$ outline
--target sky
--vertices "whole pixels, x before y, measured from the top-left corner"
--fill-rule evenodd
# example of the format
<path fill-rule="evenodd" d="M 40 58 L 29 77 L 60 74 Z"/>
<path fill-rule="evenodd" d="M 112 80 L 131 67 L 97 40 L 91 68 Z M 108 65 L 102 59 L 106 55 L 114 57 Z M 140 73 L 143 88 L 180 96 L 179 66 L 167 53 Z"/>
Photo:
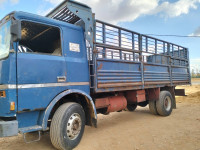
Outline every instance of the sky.
<path fill-rule="evenodd" d="M 96 15 L 96 18 L 103 21 L 115 24 L 122 27 L 144 34 L 171 35 L 196 36 L 200 36 L 200 0 L 76 0 L 86 4 L 91 7 L 93 11 Z M 63 0 L 0 0 L 0 18 L 2 18 L 12 11 L 23 11 L 41 15 L 45 15 Z M 189 48 L 190 54 L 190 59 L 191 67 L 200 70 L 200 37 L 188 37 L 190 38 L 182 37 L 160 36 L 162 37 L 153 36 L 161 39 Z"/>

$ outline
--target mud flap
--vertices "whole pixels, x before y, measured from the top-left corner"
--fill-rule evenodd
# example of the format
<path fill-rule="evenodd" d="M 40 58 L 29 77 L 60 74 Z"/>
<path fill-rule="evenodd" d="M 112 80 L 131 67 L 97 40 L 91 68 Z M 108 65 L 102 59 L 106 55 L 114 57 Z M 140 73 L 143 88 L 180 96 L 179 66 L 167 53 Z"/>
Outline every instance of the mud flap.
<path fill-rule="evenodd" d="M 172 105 L 173 104 L 172 108 L 174 109 L 178 108 L 176 106 L 176 98 L 174 96 L 173 101 Z"/>

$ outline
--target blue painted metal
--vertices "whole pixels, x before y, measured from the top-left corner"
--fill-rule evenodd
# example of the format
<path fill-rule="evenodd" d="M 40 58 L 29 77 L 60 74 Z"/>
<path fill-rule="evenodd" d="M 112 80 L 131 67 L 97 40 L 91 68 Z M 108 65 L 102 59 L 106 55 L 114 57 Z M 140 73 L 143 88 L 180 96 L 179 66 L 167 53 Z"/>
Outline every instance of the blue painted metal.
<path fill-rule="evenodd" d="M 17 129 L 19 130 L 19 133 L 23 133 L 21 134 L 32 132 L 38 131 L 42 130 L 42 127 L 37 125 L 33 126 L 30 126 L 22 128 Z"/>
<path fill-rule="evenodd" d="M 5 59 L 0 61 L 0 84 L 2 85 L 11 84 L 16 85 L 16 53 L 10 53 L 9 57 Z M 15 102 L 17 105 L 17 94 L 16 89 L 5 89 L 6 94 L 6 97 L 0 97 L 0 117 L 12 117 L 16 115 L 17 106 L 15 107 L 15 111 L 10 111 L 10 102 Z M 0 89 L 0 90 L 4 90 L 4 89 Z"/>

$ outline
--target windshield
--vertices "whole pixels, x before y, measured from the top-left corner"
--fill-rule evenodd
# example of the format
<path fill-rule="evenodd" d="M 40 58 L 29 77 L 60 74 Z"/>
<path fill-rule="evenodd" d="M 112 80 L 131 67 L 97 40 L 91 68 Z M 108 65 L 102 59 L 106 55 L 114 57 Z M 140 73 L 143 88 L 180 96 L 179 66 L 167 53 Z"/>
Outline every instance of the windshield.
<path fill-rule="evenodd" d="M 11 21 L 8 21 L 8 22 L 0 26 L 0 59 L 7 57 L 9 55 L 10 45 L 11 36 L 10 31 Z"/>

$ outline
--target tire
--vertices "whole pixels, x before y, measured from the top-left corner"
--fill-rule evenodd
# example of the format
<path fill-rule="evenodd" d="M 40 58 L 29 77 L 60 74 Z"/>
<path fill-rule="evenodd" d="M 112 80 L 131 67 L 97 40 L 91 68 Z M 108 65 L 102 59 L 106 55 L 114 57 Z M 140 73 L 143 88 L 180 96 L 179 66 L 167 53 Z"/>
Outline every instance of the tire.
<path fill-rule="evenodd" d="M 159 99 L 160 100 L 156 101 L 156 105 L 157 111 L 159 114 L 159 115 L 164 116 L 169 116 L 171 113 L 172 112 L 173 100 L 171 93 L 167 91 L 161 91 L 160 94 Z"/>
<path fill-rule="evenodd" d="M 60 150 L 70 150 L 74 148 L 80 143 L 82 136 L 84 132 L 85 124 L 85 114 L 83 109 L 82 106 L 76 103 L 73 103 L 69 102 L 71 103 L 66 103 L 60 106 L 55 113 L 52 119 L 52 120 L 50 128 L 50 138 L 52 143 L 54 147 Z"/>
<path fill-rule="evenodd" d="M 142 107 L 146 107 L 148 105 L 148 101 L 146 101 L 138 103 L 139 106 Z"/>
<path fill-rule="evenodd" d="M 159 115 L 158 114 L 156 106 L 156 101 L 151 101 L 153 100 L 149 101 L 149 108 L 151 113 L 155 115 Z"/>
<path fill-rule="evenodd" d="M 137 109 L 137 104 L 128 104 L 127 106 L 127 110 L 130 111 L 135 111 L 136 107 Z"/>

